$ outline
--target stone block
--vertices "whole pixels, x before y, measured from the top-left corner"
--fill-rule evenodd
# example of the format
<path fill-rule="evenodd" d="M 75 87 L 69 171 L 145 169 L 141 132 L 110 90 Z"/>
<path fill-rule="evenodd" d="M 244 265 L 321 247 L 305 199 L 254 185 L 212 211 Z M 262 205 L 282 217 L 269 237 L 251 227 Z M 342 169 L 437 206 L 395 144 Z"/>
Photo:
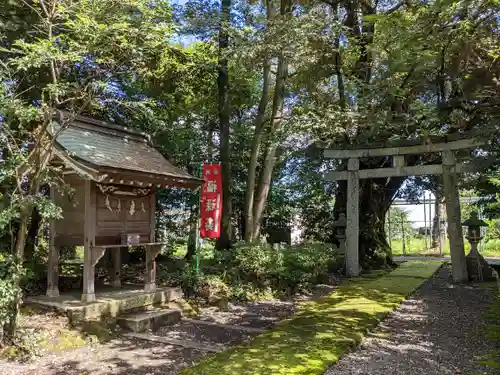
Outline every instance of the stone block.
<path fill-rule="evenodd" d="M 120 327 L 133 332 L 143 332 L 156 329 L 163 325 L 174 324 L 180 321 L 182 316 L 180 310 L 172 309 L 150 308 L 152 309 L 142 310 L 125 314 L 118 317 L 117 322 Z"/>
<path fill-rule="evenodd" d="M 493 268 L 489 265 L 482 255 L 478 253 L 477 257 L 470 254 L 466 257 L 467 269 L 470 280 L 475 281 L 479 281 L 479 272 L 481 272 L 484 281 L 495 281 L 495 272 Z"/>

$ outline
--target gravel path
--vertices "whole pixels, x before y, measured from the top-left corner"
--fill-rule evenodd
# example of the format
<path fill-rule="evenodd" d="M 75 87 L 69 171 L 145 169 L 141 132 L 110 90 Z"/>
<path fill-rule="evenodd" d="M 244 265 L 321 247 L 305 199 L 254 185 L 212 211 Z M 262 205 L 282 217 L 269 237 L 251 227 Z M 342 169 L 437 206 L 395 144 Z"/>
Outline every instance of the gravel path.
<path fill-rule="evenodd" d="M 484 320 L 491 298 L 490 293 L 485 289 L 464 285 L 452 285 L 451 280 L 451 268 L 447 264 L 435 276 L 424 284 L 419 291 L 410 298 L 385 321 L 379 327 L 376 331 L 364 340 L 358 349 L 341 360 L 327 371 L 324 375 L 418 375 L 422 374 L 429 375 L 465 374 L 469 375 L 484 374 L 494 374 L 494 370 L 489 370 L 477 365 L 475 359 L 492 349 L 483 335 Z"/>

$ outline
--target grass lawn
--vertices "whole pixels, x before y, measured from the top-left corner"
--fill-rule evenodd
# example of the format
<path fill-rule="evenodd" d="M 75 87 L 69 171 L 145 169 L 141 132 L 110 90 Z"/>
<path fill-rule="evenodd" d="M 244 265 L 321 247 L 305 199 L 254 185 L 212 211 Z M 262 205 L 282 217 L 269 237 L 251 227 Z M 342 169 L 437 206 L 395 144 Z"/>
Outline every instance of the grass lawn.
<path fill-rule="evenodd" d="M 424 238 L 413 238 L 406 239 L 405 255 L 412 256 L 439 256 L 439 249 L 434 250 L 430 249 L 426 250 L 426 244 Z M 480 253 L 485 257 L 500 257 L 500 241 L 491 241 L 487 243 L 481 243 L 479 247 Z M 391 241 L 392 249 L 393 256 L 399 256 L 403 255 L 402 239 Z M 448 257 L 450 254 L 450 248 L 448 240 L 444 242 L 443 255 Z M 467 240 L 464 240 L 466 255 L 470 250 L 470 245 Z"/>
<path fill-rule="evenodd" d="M 256 337 L 245 345 L 234 347 L 224 352 L 205 358 L 197 366 L 183 370 L 180 375 L 249 375 L 284 374 L 320 375 L 362 339 L 366 332 L 374 328 L 386 315 L 397 307 L 411 293 L 440 267 L 441 263 L 437 261 L 410 261 L 404 263 L 395 270 L 378 278 L 364 277 L 353 279 L 343 284 L 330 296 L 314 301 L 309 301 L 302 304 L 297 315 L 280 323 L 272 330 Z"/>
<path fill-rule="evenodd" d="M 493 343 L 493 346 L 497 348 L 485 355 L 480 361 L 480 363 L 490 368 L 500 370 L 500 281 L 490 283 L 487 287 L 491 288 L 494 298 L 492 303 L 488 311 L 486 326 L 485 328 L 486 332 L 486 336 L 489 341 Z"/>

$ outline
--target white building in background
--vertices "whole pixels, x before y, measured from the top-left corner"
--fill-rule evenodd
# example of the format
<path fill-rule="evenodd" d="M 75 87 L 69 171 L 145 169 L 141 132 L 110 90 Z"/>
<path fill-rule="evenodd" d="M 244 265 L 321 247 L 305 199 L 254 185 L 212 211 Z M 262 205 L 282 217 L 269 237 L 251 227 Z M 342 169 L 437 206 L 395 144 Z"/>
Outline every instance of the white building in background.
<path fill-rule="evenodd" d="M 424 227 L 426 223 L 428 228 L 429 224 L 429 218 L 431 223 L 435 215 L 435 206 L 434 204 L 435 196 L 431 193 L 426 192 L 425 207 L 424 206 L 424 200 L 420 200 L 421 203 L 407 204 L 407 201 L 398 199 L 395 200 L 392 205 L 404 210 L 409 213 L 408 219 L 411 223 L 412 227 L 416 229 Z"/>

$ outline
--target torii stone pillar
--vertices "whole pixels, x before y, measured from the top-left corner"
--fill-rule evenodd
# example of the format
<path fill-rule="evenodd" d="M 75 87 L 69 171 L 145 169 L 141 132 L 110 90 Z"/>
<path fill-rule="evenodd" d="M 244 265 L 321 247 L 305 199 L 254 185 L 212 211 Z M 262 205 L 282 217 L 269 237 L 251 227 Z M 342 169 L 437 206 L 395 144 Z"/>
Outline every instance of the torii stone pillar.
<path fill-rule="evenodd" d="M 360 272 L 359 263 L 359 182 L 359 159 L 355 158 L 350 158 L 347 167 L 348 172 L 347 181 L 347 215 L 346 238 L 346 272 L 347 276 L 358 276 Z"/>
<path fill-rule="evenodd" d="M 443 176 L 443 181 L 446 205 L 448 229 L 448 235 L 450 242 L 450 252 L 452 264 L 452 274 L 454 282 L 468 282 L 467 264 L 465 254 L 461 219 L 459 195 L 457 183 L 456 164 L 455 157 L 452 150 L 446 150 L 442 152 Z"/>

